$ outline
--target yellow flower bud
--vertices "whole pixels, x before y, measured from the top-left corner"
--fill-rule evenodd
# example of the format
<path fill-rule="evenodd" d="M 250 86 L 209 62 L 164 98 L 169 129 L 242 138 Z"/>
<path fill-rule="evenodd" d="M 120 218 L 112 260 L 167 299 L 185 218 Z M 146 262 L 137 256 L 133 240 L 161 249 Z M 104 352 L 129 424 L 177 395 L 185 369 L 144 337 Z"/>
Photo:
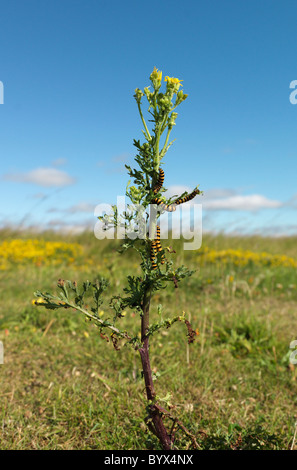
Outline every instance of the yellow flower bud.
<path fill-rule="evenodd" d="M 150 79 L 152 83 L 155 90 L 157 90 L 161 87 L 162 77 L 162 71 L 158 71 L 158 70 L 155 66 L 154 69 L 150 76 Z"/>
<path fill-rule="evenodd" d="M 135 89 L 135 93 L 134 97 L 139 104 L 141 101 L 142 96 L 144 96 L 144 93 L 138 88 Z"/>
<path fill-rule="evenodd" d="M 150 78 L 153 82 L 153 80 L 161 81 L 162 79 L 162 71 L 158 71 L 158 70 L 155 66 L 154 69 L 150 76 Z"/>

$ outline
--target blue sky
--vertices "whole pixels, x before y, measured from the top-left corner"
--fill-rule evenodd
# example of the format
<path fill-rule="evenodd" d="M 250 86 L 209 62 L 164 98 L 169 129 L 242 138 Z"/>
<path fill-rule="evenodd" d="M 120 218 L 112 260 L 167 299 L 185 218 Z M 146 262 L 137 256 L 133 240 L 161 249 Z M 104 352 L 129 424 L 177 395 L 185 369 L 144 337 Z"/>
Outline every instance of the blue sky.
<path fill-rule="evenodd" d="M 4 103 L 0 105 L 0 225 L 49 227 L 56 228 L 91 226 L 95 224 L 94 207 L 101 203 L 116 203 L 116 195 L 124 195 L 128 177 L 123 163 L 133 164 L 134 151 L 133 138 L 142 139 L 142 127 L 133 95 L 135 88 L 149 86 L 149 76 L 155 65 L 167 75 L 183 79 L 183 90 L 189 97 L 178 109 L 179 115 L 172 136 L 176 140 L 164 159 L 167 188 L 171 191 L 176 187 L 191 189 L 199 184 L 205 195 L 195 202 L 203 202 L 203 230 L 245 233 L 254 232 L 273 235 L 297 233 L 297 106 L 290 102 L 290 83 L 297 78 L 297 33 L 296 22 L 297 4 L 295 0 L 250 0 L 245 2 L 236 0 L 133 1 L 67 0 L 0 0 L 0 79 L 4 88 Z"/>

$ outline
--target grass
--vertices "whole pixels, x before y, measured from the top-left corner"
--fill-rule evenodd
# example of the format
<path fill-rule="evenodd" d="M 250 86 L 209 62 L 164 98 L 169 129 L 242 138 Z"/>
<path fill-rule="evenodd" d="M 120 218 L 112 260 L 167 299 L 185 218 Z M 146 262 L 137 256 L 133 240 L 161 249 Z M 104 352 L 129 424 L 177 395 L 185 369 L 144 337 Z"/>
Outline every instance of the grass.
<path fill-rule="evenodd" d="M 180 240 L 174 240 L 169 243 L 176 249 L 175 262 L 198 270 L 176 290 L 173 285 L 158 293 L 152 301 L 152 319 L 158 319 L 158 305 L 163 304 L 162 314 L 164 318 L 186 312 L 194 329 L 198 328 L 200 333 L 193 345 L 187 346 L 185 326 L 179 323 L 153 337 L 151 341 L 151 363 L 157 378 L 156 389 L 160 399 L 171 392 L 172 413 L 177 415 L 196 437 L 201 449 L 289 449 L 293 439 L 297 402 L 296 367 L 289 363 L 290 344 L 296 337 L 297 271 L 294 267 L 249 265 L 243 266 L 218 261 L 200 264 L 198 252 L 182 252 Z M 4 345 L 4 365 L 0 365 L 1 420 L 0 449 L 158 449 L 159 445 L 144 425 L 145 409 L 145 395 L 139 355 L 128 347 L 117 351 L 99 335 L 98 330 L 76 313 L 69 310 L 49 311 L 32 306 L 34 290 L 56 291 L 57 278 L 81 281 L 106 276 L 110 281 L 109 296 L 122 292 L 127 274 L 140 272 L 136 255 L 132 252 L 121 257 L 116 251 L 116 241 L 98 241 L 89 233 L 71 236 L 48 232 L 41 235 L 44 240 L 81 244 L 83 251 L 73 260 L 62 259 L 59 264 L 27 261 L 10 263 L 0 273 L 0 339 Z M 230 249 L 287 256 L 297 260 L 297 238 L 272 239 L 259 237 L 219 237 L 204 236 L 203 245 L 217 251 Z M 121 326 L 138 332 L 140 324 L 137 313 L 129 311 L 121 321 Z M 37 234 L 1 231 L 0 240 L 42 238 Z M 182 449 L 187 443 L 181 439 L 178 444 Z M 101 306 L 108 313 L 108 304 Z"/>

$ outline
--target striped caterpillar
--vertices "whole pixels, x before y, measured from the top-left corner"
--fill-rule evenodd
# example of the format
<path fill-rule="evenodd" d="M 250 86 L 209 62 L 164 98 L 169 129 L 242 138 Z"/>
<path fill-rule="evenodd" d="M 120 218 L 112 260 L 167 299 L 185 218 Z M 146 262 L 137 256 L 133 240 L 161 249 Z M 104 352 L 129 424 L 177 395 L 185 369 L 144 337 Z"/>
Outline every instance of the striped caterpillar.
<path fill-rule="evenodd" d="M 182 204 L 191 200 L 197 195 L 200 194 L 200 190 L 196 188 L 193 192 L 187 195 L 182 198 L 179 198 L 172 203 L 168 205 L 163 202 L 160 198 L 154 198 L 152 201 L 153 205 L 154 204 L 160 205 L 162 209 L 166 210 L 164 211 L 172 212 L 176 210 L 176 206 Z"/>
<path fill-rule="evenodd" d="M 156 240 L 155 238 L 156 248 L 159 253 L 160 252 L 162 251 L 162 247 L 160 241 L 160 226 L 157 226 L 156 229 Z M 165 259 L 164 252 L 161 256 L 161 264 L 163 264 L 165 263 Z"/>
<path fill-rule="evenodd" d="M 157 264 L 155 260 L 157 253 L 162 251 L 162 249 L 160 241 L 160 228 L 158 225 L 156 228 L 156 237 L 151 243 L 150 260 L 151 258 L 152 268 L 153 270 L 157 269 Z M 165 258 L 164 253 L 162 253 L 161 258 L 161 264 L 164 264 L 165 262 Z"/>
<path fill-rule="evenodd" d="M 155 270 L 157 269 L 157 263 L 155 262 L 156 250 L 156 243 L 157 242 L 153 241 L 151 243 L 150 258 L 152 266 L 152 269 Z"/>
<path fill-rule="evenodd" d="M 159 177 L 157 182 L 153 190 L 154 194 L 158 193 L 161 188 L 163 185 L 165 174 L 163 170 L 163 169 L 160 168 L 159 171 Z"/>

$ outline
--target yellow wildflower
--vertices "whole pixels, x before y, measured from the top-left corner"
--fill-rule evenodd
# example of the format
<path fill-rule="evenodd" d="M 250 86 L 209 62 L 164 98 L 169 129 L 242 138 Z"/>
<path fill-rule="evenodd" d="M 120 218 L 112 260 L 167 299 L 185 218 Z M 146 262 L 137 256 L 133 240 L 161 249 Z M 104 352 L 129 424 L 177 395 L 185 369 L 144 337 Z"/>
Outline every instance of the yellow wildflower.
<path fill-rule="evenodd" d="M 180 86 L 182 86 L 181 83 L 183 80 L 180 80 L 177 78 L 166 76 L 164 80 L 166 82 L 168 82 L 168 84 L 180 84 Z"/>
<path fill-rule="evenodd" d="M 177 78 L 166 76 L 164 80 L 166 83 L 167 81 L 167 90 L 169 90 L 174 93 L 177 93 L 180 87 L 180 86 L 184 86 L 180 82 L 184 80 L 180 80 Z"/>
<path fill-rule="evenodd" d="M 17 239 L 7 241 L 3 241 L 0 245 L 0 269 L 6 269 L 11 265 L 17 265 L 29 263 L 36 266 L 47 265 L 58 265 L 64 262 L 71 263 L 82 253 L 82 247 L 76 243 L 54 242 L 47 242 L 43 240 L 29 239 L 27 240 Z"/>
<path fill-rule="evenodd" d="M 214 264 L 218 263 L 226 265 L 228 264 L 232 264 L 243 267 L 249 265 L 279 267 L 279 266 L 297 268 L 297 260 L 285 255 L 273 255 L 265 252 L 259 253 L 255 253 L 248 250 L 247 251 L 230 249 L 224 250 L 212 250 L 206 247 L 200 252 L 199 259 L 201 264 L 208 263 L 212 263 Z M 232 282 L 230 275 L 229 281 Z"/>

